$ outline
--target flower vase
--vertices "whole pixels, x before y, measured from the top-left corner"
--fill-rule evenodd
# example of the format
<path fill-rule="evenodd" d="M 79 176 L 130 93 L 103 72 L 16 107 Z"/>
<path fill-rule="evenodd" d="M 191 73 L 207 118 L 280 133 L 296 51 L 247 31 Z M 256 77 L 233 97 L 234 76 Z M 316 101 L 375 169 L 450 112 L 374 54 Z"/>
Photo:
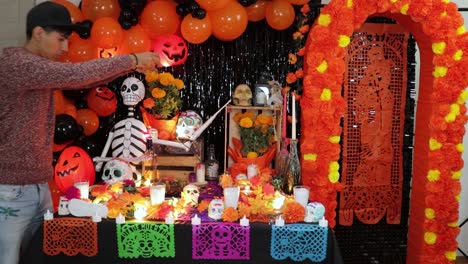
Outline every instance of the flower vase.
<path fill-rule="evenodd" d="M 163 119 L 146 111 L 143 107 L 139 107 L 142 113 L 143 121 L 147 127 L 151 127 L 157 129 L 158 133 L 158 138 L 165 140 L 176 140 L 176 129 L 179 113 L 176 114 L 173 118 L 169 119 Z"/>

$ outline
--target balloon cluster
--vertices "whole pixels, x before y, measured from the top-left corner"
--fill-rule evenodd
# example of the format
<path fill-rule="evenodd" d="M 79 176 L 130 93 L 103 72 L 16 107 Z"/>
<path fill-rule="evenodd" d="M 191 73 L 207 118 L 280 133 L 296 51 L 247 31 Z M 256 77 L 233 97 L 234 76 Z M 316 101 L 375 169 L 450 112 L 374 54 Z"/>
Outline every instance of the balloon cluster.
<path fill-rule="evenodd" d="M 200 5 L 194 0 L 191 0 L 187 1 L 176 1 L 179 3 L 176 8 L 176 13 L 182 17 L 185 17 L 186 15 L 191 14 L 194 18 L 201 19 L 205 18 L 206 16 L 206 10 L 200 7 Z"/>

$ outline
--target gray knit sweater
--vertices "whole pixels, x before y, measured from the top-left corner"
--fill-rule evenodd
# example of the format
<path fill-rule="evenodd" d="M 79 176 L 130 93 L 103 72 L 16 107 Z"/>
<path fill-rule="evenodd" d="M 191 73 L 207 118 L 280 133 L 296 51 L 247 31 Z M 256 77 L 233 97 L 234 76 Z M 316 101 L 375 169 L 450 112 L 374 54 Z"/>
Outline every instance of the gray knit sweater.
<path fill-rule="evenodd" d="M 23 48 L 5 48 L 0 59 L 0 184 L 25 184 L 44 183 L 53 177 L 52 150 L 55 127 L 55 119 L 53 89 L 79 89 L 95 87 L 100 84 L 107 83 L 116 78 L 131 71 L 133 64 L 130 56 L 126 55 L 108 59 L 95 60 L 79 63 L 62 63 L 51 61 L 36 55 Z"/>

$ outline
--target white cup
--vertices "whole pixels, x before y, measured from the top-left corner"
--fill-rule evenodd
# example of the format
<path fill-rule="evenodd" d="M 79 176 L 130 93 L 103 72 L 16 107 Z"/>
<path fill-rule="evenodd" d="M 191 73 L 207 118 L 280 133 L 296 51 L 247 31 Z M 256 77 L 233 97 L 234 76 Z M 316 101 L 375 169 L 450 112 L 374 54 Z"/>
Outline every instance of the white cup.
<path fill-rule="evenodd" d="M 225 187 L 223 191 L 225 207 L 232 207 L 236 210 L 238 206 L 238 202 L 240 194 L 240 187 L 238 186 L 234 186 L 236 187 Z"/>
<path fill-rule="evenodd" d="M 307 186 L 299 185 L 293 187 L 294 200 L 299 203 L 300 203 L 305 209 L 308 203 L 310 190 L 311 189 Z"/>
<path fill-rule="evenodd" d="M 152 205 L 159 204 L 163 203 L 165 199 L 165 191 L 166 185 L 164 184 L 160 184 L 158 185 L 154 185 L 150 187 L 150 196 Z"/>
<path fill-rule="evenodd" d="M 76 182 L 75 184 L 74 182 L 74 187 L 78 188 L 80 191 L 80 198 L 83 199 L 88 199 L 89 197 L 89 182 Z"/>

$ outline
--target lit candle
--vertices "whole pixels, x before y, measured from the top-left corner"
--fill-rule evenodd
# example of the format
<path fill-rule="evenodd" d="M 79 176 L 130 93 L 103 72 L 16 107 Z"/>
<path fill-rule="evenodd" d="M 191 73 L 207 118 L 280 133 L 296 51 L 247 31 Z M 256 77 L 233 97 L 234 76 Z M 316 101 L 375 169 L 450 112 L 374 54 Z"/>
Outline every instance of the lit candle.
<path fill-rule="evenodd" d="M 295 96 L 293 93 L 292 98 L 292 127 L 291 138 L 292 140 L 296 140 L 296 113 L 295 100 Z"/>
<path fill-rule="evenodd" d="M 278 226 L 284 226 L 285 222 L 281 215 L 280 215 L 276 218 L 275 223 L 275 225 Z"/>
<path fill-rule="evenodd" d="M 326 217 L 322 217 L 321 221 L 320 219 L 319 222 L 319 226 L 324 227 L 328 227 L 328 221 L 324 218 Z"/>
<path fill-rule="evenodd" d="M 244 215 L 242 219 L 240 219 L 240 225 L 243 226 L 249 226 L 249 219 L 247 219 L 245 215 Z"/>
<path fill-rule="evenodd" d="M 199 225 L 201 224 L 201 220 L 196 213 L 195 215 L 191 220 L 192 225 Z"/>
<path fill-rule="evenodd" d="M 168 224 L 174 224 L 175 220 L 174 222 L 174 216 L 173 218 L 172 213 L 170 213 L 166 216 L 165 221 L 165 223 Z"/>
<path fill-rule="evenodd" d="M 95 215 L 92 216 L 92 221 L 95 222 L 101 222 L 102 219 L 100 215 L 96 212 Z"/>
<path fill-rule="evenodd" d="M 247 176 L 249 180 L 253 177 L 257 175 L 257 165 L 255 164 L 249 164 L 247 167 Z"/>
<path fill-rule="evenodd" d="M 123 216 L 120 212 L 119 214 L 116 218 L 116 224 L 124 224 L 125 222 L 125 217 L 123 217 Z"/>
<path fill-rule="evenodd" d="M 53 217 L 54 219 L 52 212 L 51 214 L 50 210 L 46 210 L 48 211 L 44 214 L 44 220 L 48 221 L 49 220 L 53 220 Z"/>
<path fill-rule="evenodd" d="M 165 199 L 165 184 L 158 184 L 160 185 L 155 185 L 150 187 L 150 193 L 151 203 L 152 205 L 159 204 L 163 203 Z"/>

